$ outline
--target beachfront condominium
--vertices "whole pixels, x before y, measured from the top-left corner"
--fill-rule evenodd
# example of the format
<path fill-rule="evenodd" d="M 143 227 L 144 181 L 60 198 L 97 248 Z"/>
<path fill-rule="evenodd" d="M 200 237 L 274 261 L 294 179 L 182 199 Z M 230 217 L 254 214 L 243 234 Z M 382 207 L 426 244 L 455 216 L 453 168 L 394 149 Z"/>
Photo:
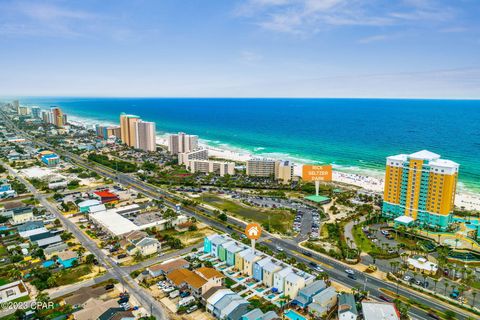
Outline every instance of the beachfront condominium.
<path fill-rule="evenodd" d="M 34 107 L 31 107 L 31 113 L 32 117 L 36 119 L 40 119 L 41 117 L 41 111 L 40 107 L 36 106 L 32 106 Z"/>
<path fill-rule="evenodd" d="M 53 118 L 53 123 L 56 127 L 61 128 L 64 126 L 65 122 L 64 123 L 65 118 L 62 110 L 58 107 L 52 107 L 51 110 Z"/>
<path fill-rule="evenodd" d="M 382 213 L 385 217 L 396 218 L 406 216 L 400 220 L 404 223 L 413 222 L 421 226 L 428 226 L 442 230 L 446 230 L 451 221 L 454 205 L 459 165 L 451 160 L 440 159 L 440 155 L 424 150 L 410 154 L 403 154 L 387 157 L 386 164 L 386 172 Z"/>
<path fill-rule="evenodd" d="M 141 120 L 139 116 L 129 114 L 121 113 L 120 117 L 121 137 L 122 142 L 128 146 L 133 147 L 135 147 L 136 139 L 137 141 L 136 134 L 136 127 L 135 123 Z"/>
<path fill-rule="evenodd" d="M 274 160 L 270 159 L 260 158 L 255 158 L 247 160 L 246 171 L 247 176 L 261 177 L 270 177 L 280 181 L 282 183 L 288 183 L 292 180 L 293 174 L 293 163 L 289 161 Z"/>
<path fill-rule="evenodd" d="M 227 175 L 235 175 L 235 162 L 228 162 L 209 160 L 192 160 L 188 162 L 187 168 L 193 173 L 199 172 L 204 173 L 212 173 L 217 174 L 221 176 Z"/>
<path fill-rule="evenodd" d="M 178 153 L 178 164 L 181 165 L 186 165 L 188 169 L 188 167 L 189 161 L 196 160 L 208 160 L 208 150 L 203 148 L 199 148 L 199 149 L 186 153 Z"/>
<path fill-rule="evenodd" d="M 198 136 L 194 135 L 188 135 L 182 132 L 177 133 L 179 134 L 173 134 L 169 135 L 168 140 L 168 150 L 172 155 L 176 155 L 180 153 L 188 153 L 197 149 L 198 147 Z"/>
<path fill-rule="evenodd" d="M 67 115 L 63 113 L 63 111 L 58 107 L 51 107 L 51 109 L 49 110 L 42 110 L 41 112 L 41 116 L 42 120 L 46 123 L 55 125 L 58 128 L 63 128 L 67 123 Z"/>
<path fill-rule="evenodd" d="M 108 126 L 100 125 L 96 125 L 95 127 L 97 136 L 105 140 L 113 136 L 119 139 L 121 139 L 121 130 L 120 126 L 114 126 L 116 125 Z"/>
<path fill-rule="evenodd" d="M 156 127 L 154 122 L 149 122 L 140 120 L 140 121 L 135 122 L 136 137 L 135 148 L 146 151 L 152 152 L 156 151 Z"/>

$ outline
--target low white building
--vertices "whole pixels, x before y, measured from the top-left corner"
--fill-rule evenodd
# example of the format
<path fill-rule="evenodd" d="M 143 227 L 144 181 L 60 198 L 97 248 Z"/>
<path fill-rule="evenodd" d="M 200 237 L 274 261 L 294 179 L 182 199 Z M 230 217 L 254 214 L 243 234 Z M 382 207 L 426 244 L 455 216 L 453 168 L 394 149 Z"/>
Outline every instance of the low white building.
<path fill-rule="evenodd" d="M 362 308 L 363 312 L 364 320 L 400 320 L 400 315 L 394 303 L 371 301 L 362 301 Z"/>
<path fill-rule="evenodd" d="M 0 286 L 0 303 L 3 303 L 17 299 L 21 297 L 28 296 L 28 292 L 27 288 L 24 284 L 23 281 L 19 280 L 21 281 L 17 281 L 6 284 L 2 286 Z"/>

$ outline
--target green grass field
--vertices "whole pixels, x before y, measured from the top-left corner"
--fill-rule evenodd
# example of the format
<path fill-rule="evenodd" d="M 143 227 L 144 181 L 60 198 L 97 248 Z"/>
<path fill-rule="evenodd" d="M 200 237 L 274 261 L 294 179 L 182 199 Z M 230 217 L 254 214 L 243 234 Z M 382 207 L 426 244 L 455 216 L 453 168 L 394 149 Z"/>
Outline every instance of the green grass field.
<path fill-rule="evenodd" d="M 59 276 L 56 278 L 56 282 L 58 286 L 72 284 L 79 281 L 79 278 L 88 274 L 91 272 L 91 267 L 88 265 L 83 264 L 79 266 L 63 270 L 59 272 Z"/>
<path fill-rule="evenodd" d="M 218 196 L 211 194 L 206 194 L 201 197 L 200 200 L 205 203 L 215 207 L 222 211 L 227 209 L 227 213 L 233 214 L 238 216 L 244 220 L 257 222 L 265 226 L 269 225 L 272 230 L 282 233 L 285 233 L 292 230 L 292 227 L 294 216 L 290 211 L 286 210 L 257 209 L 242 205 L 232 200 L 223 199 Z"/>

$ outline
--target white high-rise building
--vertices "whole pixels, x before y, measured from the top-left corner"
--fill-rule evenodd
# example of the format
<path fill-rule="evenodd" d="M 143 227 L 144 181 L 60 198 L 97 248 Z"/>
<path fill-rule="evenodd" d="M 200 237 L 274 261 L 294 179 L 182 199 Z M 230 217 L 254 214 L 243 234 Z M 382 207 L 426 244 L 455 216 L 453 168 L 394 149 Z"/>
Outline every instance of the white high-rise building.
<path fill-rule="evenodd" d="M 189 161 L 194 160 L 208 160 L 208 150 L 206 149 L 197 149 L 197 150 L 186 153 L 178 153 L 178 161 L 179 165 L 186 165 L 188 169 L 188 165 Z"/>
<path fill-rule="evenodd" d="M 141 150 L 153 152 L 156 151 L 156 126 L 154 122 L 148 122 L 141 120 L 135 123 L 136 139 L 134 147 Z"/>
<path fill-rule="evenodd" d="M 214 173 L 223 176 L 227 174 L 230 175 L 235 175 L 235 162 L 227 162 L 208 160 L 190 160 L 187 166 L 192 173 L 198 172 L 207 173 Z"/>
<path fill-rule="evenodd" d="M 168 151 L 173 155 L 180 153 L 187 153 L 198 149 L 198 136 L 194 135 L 188 135 L 182 132 L 177 133 L 179 134 L 173 134 L 169 136 L 168 141 Z"/>

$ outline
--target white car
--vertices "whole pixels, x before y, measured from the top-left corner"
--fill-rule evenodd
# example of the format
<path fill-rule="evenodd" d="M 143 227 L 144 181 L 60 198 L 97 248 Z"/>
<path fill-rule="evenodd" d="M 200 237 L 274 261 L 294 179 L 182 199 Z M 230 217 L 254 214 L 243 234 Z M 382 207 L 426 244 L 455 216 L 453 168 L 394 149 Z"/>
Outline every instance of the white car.
<path fill-rule="evenodd" d="M 276 249 L 281 252 L 285 251 L 284 250 L 282 247 L 278 246 L 276 246 Z"/>
<path fill-rule="evenodd" d="M 406 275 L 403 279 L 405 281 L 410 281 L 412 278 L 410 276 Z"/>
<path fill-rule="evenodd" d="M 162 290 L 166 293 L 169 293 L 175 290 L 175 288 L 173 287 L 167 287 Z"/>
<path fill-rule="evenodd" d="M 346 269 L 345 272 L 348 274 L 354 275 L 354 271 L 350 269 Z"/>

